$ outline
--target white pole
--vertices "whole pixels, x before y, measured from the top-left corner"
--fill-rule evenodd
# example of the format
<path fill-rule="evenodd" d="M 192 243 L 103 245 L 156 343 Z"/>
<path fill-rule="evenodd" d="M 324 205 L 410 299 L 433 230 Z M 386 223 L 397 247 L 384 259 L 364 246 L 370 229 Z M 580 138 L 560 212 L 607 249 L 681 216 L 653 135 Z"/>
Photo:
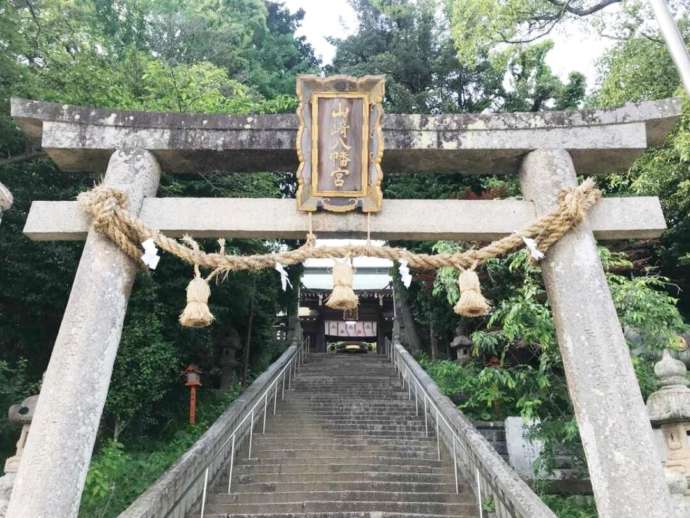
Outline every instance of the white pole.
<path fill-rule="evenodd" d="M 204 518 L 207 492 L 208 478 L 209 473 L 209 469 L 208 466 L 205 470 L 204 479 L 204 483 L 202 497 L 200 516 L 202 518 Z"/>
<path fill-rule="evenodd" d="M 690 57 L 681 34 L 668 6 L 665 0 L 649 0 L 659 26 L 660 31 L 665 40 L 667 46 L 677 69 L 686 91 L 690 96 Z"/>
<path fill-rule="evenodd" d="M 228 487 L 227 494 L 229 495 L 231 492 L 232 479 L 234 463 L 235 449 L 235 440 L 236 436 L 233 433 L 232 439 L 231 452 L 230 461 L 230 465 L 228 475 L 229 480 L 228 481 Z"/>

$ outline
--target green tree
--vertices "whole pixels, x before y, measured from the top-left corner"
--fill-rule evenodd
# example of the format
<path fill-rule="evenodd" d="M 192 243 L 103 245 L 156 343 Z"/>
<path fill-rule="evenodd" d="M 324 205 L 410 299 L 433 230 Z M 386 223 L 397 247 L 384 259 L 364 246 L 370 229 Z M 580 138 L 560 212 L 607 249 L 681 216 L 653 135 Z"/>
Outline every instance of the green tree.
<path fill-rule="evenodd" d="M 648 246 L 647 254 L 651 259 L 648 268 L 660 268 L 661 274 L 671 279 L 673 284 L 667 287 L 674 294 L 690 291 L 690 274 L 687 266 L 690 262 L 690 156 L 687 150 L 690 142 L 690 117 L 686 105 L 679 124 L 661 148 L 647 150 L 627 173 L 609 177 L 609 189 L 615 192 L 659 196 L 669 228 L 663 235 L 659 246 Z M 642 37 L 622 42 L 605 54 L 599 64 L 602 84 L 590 102 L 594 105 L 607 107 L 629 101 L 640 101 L 664 98 L 683 91 L 679 87 L 679 79 L 670 57 L 661 43 Z M 680 307 L 686 314 L 690 309 L 687 297 L 680 297 Z"/>
<path fill-rule="evenodd" d="M 507 80 L 510 86 L 503 95 L 505 100 L 502 109 L 509 112 L 520 111 L 534 112 L 550 109 L 577 109 L 584 98 L 586 81 L 583 75 L 577 72 L 571 73 L 567 84 L 563 84 L 546 63 L 547 54 L 552 50 L 553 44 L 550 40 L 527 47 L 518 52 L 510 51 L 504 52 L 500 57 L 494 58 L 495 66 L 504 66 L 507 70 Z"/>
<path fill-rule="evenodd" d="M 491 68 L 488 62 L 484 61 L 473 67 L 462 66 L 456 58 L 446 19 L 435 0 L 351 0 L 352 5 L 357 15 L 359 25 L 356 33 L 344 39 L 335 39 L 336 53 L 332 66 L 328 67 L 328 73 L 344 73 L 353 75 L 386 74 L 386 93 L 385 104 L 388 111 L 406 113 L 433 113 L 467 111 L 480 111 L 490 106 L 493 98 L 500 90 L 501 75 Z"/>
<path fill-rule="evenodd" d="M 359 21 L 358 31 L 348 38 L 332 40 L 336 46 L 336 54 L 332 66 L 327 68 L 329 73 L 344 73 L 352 75 L 386 74 L 386 88 L 385 107 L 387 111 L 405 113 L 432 113 L 478 112 L 488 109 L 507 111 L 532 111 L 575 108 L 581 103 L 585 92 L 585 77 L 575 72 L 565 85 L 555 76 L 544 60 L 553 46 L 550 42 L 518 51 L 506 51 L 493 56 L 479 49 L 471 63 L 459 61 L 446 12 L 438 0 L 351 0 Z"/>
<path fill-rule="evenodd" d="M 627 39 L 637 35 L 658 40 L 652 9 L 644 2 L 624 2 L 620 0 L 571 0 L 567 1 L 553 0 L 448 0 L 448 7 L 452 21 L 452 30 L 461 62 L 472 64 L 480 53 L 488 51 L 492 52 L 507 45 L 519 48 L 547 36 L 560 24 L 566 22 L 577 23 L 583 29 L 619 39 Z M 681 2 L 673 2 L 680 12 L 684 12 L 686 6 Z M 619 8 L 606 9 L 612 6 Z"/>
<path fill-rule="evenodd" d="M 501 419 L 510 415 L 522 415 L 527 418 L 541 420 L 536 432 L 546 443 L 545 468 L 552 468 L 556 450 L 566 445 L 579 457 L 581 467 L 585 465 L 570 401 L 550 308 L 541 280 L 540 269 L 529 261 L 528 253 L 523 250 L 502 259 L 488 261 L 483 279 L 483 291 L 494 302 L 494 309 L 488 318 L 465 322 L 473 344 L 471 362 L 463 367 L 448 363 L 427 363 L 426 367 L 435 378 L 441 381 L 443 390 L 469 415 L 478 419 Z M 645 397 L 656 387 L 651 368 L 663 349 L 676 347 L 676 336 L 688 329 L 676 308 L 677 300 L 663 290 L 668 280 L 658 276 L 636 277 L 630 274 L 631 264 L 623 255 L 601 248 L 600 253 L 607 272 L 607 278 L 619 318 L 625 329 L 636 330 L 634 341 L 626 332 L 634 364 Z M 459 296 L 456 285 L 457 271 L 448 267 L 440 270 L 436 280 L 434 294 L 454 304 Z M 436 247 L 442 251 L 459 250 L 458 244 L 441 242 Z"/>

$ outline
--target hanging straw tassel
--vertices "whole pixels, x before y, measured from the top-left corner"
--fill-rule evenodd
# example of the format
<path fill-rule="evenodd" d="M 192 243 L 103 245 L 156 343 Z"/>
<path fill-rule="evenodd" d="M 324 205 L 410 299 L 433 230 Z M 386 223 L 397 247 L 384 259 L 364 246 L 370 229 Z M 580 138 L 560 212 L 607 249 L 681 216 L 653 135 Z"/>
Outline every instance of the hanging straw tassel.
<path fill-rule="evenodd" d="M 454 312 L 459 315 L 467 317 L 476 317 L 485 315 L 490 311 L 490 306 L 482 294 L 478 276 L 474 269 L 462 270 L 458 280 L 458 284 L 461 294 L 460 298 L 454 308 Z"/>
<path fill-rule="evenodd" d="M 187 288 L 187 304 L 180 316 L 179 321 L 182 326 L 196 328 L 209 326 L 213 322 L 214 318 L 208 307 L 208 302 L 211 292 L 208 281 L 201 276 L 199 270 L 198 265 L 195 265 L 195 276 L 189 284 Z"/>
<path fill-rule="evenodd" d="M 349 257 L 345 262 L 335 261 L 333 269 L 333 276 L 334 288 L 327 301 L 326 306 L 332 309 L 343 310 L 352 310 L 357 308 L 358 304 L 358 298 L 353 289 L 353 272 Z"/>

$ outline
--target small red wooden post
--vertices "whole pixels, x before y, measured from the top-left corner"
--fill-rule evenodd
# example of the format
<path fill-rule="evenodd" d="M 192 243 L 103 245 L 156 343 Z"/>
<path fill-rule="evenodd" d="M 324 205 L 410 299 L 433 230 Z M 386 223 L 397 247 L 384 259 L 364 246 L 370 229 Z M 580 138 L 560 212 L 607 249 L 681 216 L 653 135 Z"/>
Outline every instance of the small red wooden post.
<path fill-rule="evenodd" d="M 193 425 L 196 424 L 196 393 L 197 387 L 201 386 L 200 377 L 201 371 L 195 364 L 191 364 L 184 370 L 185 380 L 185 385 L 190 388 L 189 424 Z"/>

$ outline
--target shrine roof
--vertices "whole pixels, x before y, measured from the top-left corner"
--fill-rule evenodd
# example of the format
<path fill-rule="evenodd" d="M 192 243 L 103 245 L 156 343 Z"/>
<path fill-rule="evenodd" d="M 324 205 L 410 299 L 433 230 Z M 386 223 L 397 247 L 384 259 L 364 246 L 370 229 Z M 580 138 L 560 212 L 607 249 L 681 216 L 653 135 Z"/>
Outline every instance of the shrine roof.
<path fill-rule="evenodd" d="M 356 274 L 353 278 L 353 287 L 354 291 L 385 290 L 389 288 L 391 281 L 390 275 L 384 274 L 366 275 Z M 329 291 L 333 289 L 333 279 L 331 274 L 318 274 L 303 277 L 302 284 L 306 290 L 318 290 Z"/>
<path fill-rule="evenodd" d="M 463 174 L 516 174 L 522 156 L 535 148 L 561 148 L 569 150 L 580 174 L 598 174 L 623 170 L 648 146 L 660 145 L 681 114 L 681 102 L 677 97 L 626 105 L 618 108 L 558 112 L 424 115 L 386 114 L 383 121 L 385 148 L 382 167 L 387 173 L 424 172 L 455 172 Z M 13 98 L 11 102 L 12 116 L 27 136 L 40 143 L 61 169 L 68 171 L 103 171 L 111 152 L 118 147 L 141 147 L 154 152 L 164 170 L 183 173 L 211 171 L 293 171 L 299 162 L 294 148 L 299 119 L 292 114 L 252 115 L 234 116 L 214 114 L 171 113 L 119 111 Z"/>
<path fill-rule="evenodd" d="M 387 259 L 367 257 L 354 257 L 352 261 L 354 266 L 353 289 L 358 290 L 388 290 L 392 281 L 390 270 L 393 266 L 393 262 Z M 308 290 L 333 290 L 332 268 L 334 263 L 333 259 L 318 259 L 308 259 L 304 264 L 304 271 L 301 282 L 303 287 Z M 317 240 L 317 246 L 323 244 L 335 245 L 349 243 L 364 243 L 364 240 Z M 375 242 L 380 244 L 383 242 Z"/>

